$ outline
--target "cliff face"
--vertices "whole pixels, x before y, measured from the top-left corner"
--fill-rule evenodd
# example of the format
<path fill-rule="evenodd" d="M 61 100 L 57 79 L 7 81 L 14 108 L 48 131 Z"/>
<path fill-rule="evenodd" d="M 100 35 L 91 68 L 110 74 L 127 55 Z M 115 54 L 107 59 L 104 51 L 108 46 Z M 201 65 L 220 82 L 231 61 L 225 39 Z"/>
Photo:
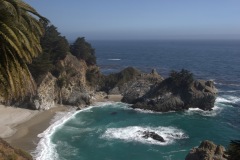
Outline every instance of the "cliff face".
<path fill-rule="evenodd" d="M 36 95 L 32 97 L 29 101 L 29 105 L 34 109 L 41 109 L 46 110 L 51 108 L 54 107 L 56 98 L 57 91 L 56 90 L 56 80 L 58 80 L 54 77 L 53 77 L 51 73 L 47 73 L 43 78 L 40 84 L 37 89 Z"/>
<path fill-rule="evenodd" d="M 142 73 L 137 76 L 133 79 L 124 84 L 120 87 L 119 87 L 121 92 L 120 92 L 123 96 L 123 97 L 122 101 L 128 103 L 132 104 L 137 102 L 138 99 L 142 97 L 148 92 L 158 83 L 162 82 L 163 80 L 163 79 L 154 69 L 150 74 Z"/>
<path fill-rule="evenodd" d="M 58 82 L 62 82 L 62 84 L 58 83 L 57 82 L 58 98 L 58 102 L 64 104 L 77 106 L 82 105 L 89 104 L 90 98 L 90 89 L 87 84 L 86 81 L 86 72 L 88 67 L 87 66 L 84 60 L 78 60 L 75 56 L 69 55 L 67 55 L 66 58 L 58 63 L 57 66 L 61 68 L 64 68 L 64 70 L 61 74 L 58 80 Z"/>
<path fill-rule="evenodd" d="M 0 159 L 3 160 L 32 160 L 32 157 L 27 153 L 26 152 L 19 149 L 16 149 L 11 146 L 6 142 L 0 138 Z"/>
<path fill-rule="evenodd" d="M 75 56 L 71 55 L 67 55 L 63 60 L 58 61 L 56 65 L 58 69 L 58 73 L 54 76 L 49 72 L 46 74 L 39 77 L 42 77 L 38 79 L 37 90 L 35 95 L 30 97 L 26 97 L 24 101 L 17 105 L 23 106 L 34 109 L 45 110 L 54 107 L 56 103 L 59 104 L 78 106 L 90 104 L 90 94 L 94 91 L 87 85 L 86 76 L 86 71 L 88 70 L 88 66 L 86 64 L 84 60 L 78 60 Z"/>

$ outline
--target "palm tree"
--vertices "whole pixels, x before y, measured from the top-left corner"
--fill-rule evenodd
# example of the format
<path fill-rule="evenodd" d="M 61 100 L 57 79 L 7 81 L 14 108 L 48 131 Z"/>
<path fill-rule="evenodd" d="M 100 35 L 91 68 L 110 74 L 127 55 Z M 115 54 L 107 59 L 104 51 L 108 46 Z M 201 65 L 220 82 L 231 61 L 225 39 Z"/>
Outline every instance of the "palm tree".
<path fill-rule="evenodd" d="M 40 43 L 40 39 L 44 32 L 43 25 L 41 24 L 49 22 L 47 19 L 38 14 L 36 10 L 27 4 L 20 0 L 0 0 L 0 96 L 6 100 L 17 99 L 35 91 L 35 84 L 26 64 L 31 63 L 33 58 L 37 56 L 42 52 Z"/>

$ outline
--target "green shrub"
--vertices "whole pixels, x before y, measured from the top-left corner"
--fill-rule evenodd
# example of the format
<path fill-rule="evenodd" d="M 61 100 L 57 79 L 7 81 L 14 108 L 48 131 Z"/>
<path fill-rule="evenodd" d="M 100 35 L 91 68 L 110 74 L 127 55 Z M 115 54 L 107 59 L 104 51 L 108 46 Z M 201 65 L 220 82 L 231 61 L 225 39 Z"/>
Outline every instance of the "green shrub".
<path fill-rule="evenodd" d="M 193 74 L 190 71 L 183 69 L 179 72 L 175 71 L 171 71 L 170 76 L 170 78 L 174 86 L 179 87 L 188 87 L 194 80 Z"/>
<path fill-rule="evenodd" d="M 240 140 L 232 140 L 230 143 L 229 148 L 228 146 L 227 154 L 229 155 L 228 160 L 239 160 L 240 158 Z"/>
<path fill-rule="evenodd" d="M 86 61 L 87 65 L 95 65 L 96 63 L 95 51 L 92 47 L 90 43 L 86 42 L 84 37 L 80 37 L 78 38 L 77 38 L 75 42 L 70 46 L 70 49 L 71 53 L 79 59 L 82 59 Z"/>

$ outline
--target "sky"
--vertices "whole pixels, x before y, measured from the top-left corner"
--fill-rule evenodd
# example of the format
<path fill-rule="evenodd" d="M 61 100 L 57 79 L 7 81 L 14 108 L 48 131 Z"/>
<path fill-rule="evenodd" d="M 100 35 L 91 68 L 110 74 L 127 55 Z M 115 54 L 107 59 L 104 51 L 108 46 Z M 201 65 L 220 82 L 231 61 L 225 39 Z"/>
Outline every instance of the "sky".
<path fill-rule="evenodd" d="M 23 0 L 36 9 L 40 14 L 46 17 L 57 27 L 59 32 L 69 40 L 73 40 L 79 37 L 84 37 L 89 40 L 142 40 L 149 39 L 153 40 L 160 39 L 240 39 L 240 0 L 67 0 Z"/>

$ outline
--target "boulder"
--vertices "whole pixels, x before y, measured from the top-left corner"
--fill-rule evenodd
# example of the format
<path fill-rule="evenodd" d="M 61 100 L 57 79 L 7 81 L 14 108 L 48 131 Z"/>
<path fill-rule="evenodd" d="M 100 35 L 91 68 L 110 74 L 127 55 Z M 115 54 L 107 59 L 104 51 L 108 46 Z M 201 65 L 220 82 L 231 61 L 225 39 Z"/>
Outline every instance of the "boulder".
<path fill-rule="evenodd" d="M 146 138 L 151 138 L 157 141 L 164 142 L 165 142 L 164 138 L 157 134 L 158 133 L 148 131 L 144 131 L 143 134 L 143 136 L 141 137 L 148 139 Z"/>
<path fill-rule="evenodd" d="M 186 160 L 228 160 L 224 157 L 226 157 L 225 152 L 225 148 L 223 146 L 214 144 L 213 142 L 206 140 L 202 142 L 198 148 L 193 148 L 188 154 L 185 159 Z"/>

